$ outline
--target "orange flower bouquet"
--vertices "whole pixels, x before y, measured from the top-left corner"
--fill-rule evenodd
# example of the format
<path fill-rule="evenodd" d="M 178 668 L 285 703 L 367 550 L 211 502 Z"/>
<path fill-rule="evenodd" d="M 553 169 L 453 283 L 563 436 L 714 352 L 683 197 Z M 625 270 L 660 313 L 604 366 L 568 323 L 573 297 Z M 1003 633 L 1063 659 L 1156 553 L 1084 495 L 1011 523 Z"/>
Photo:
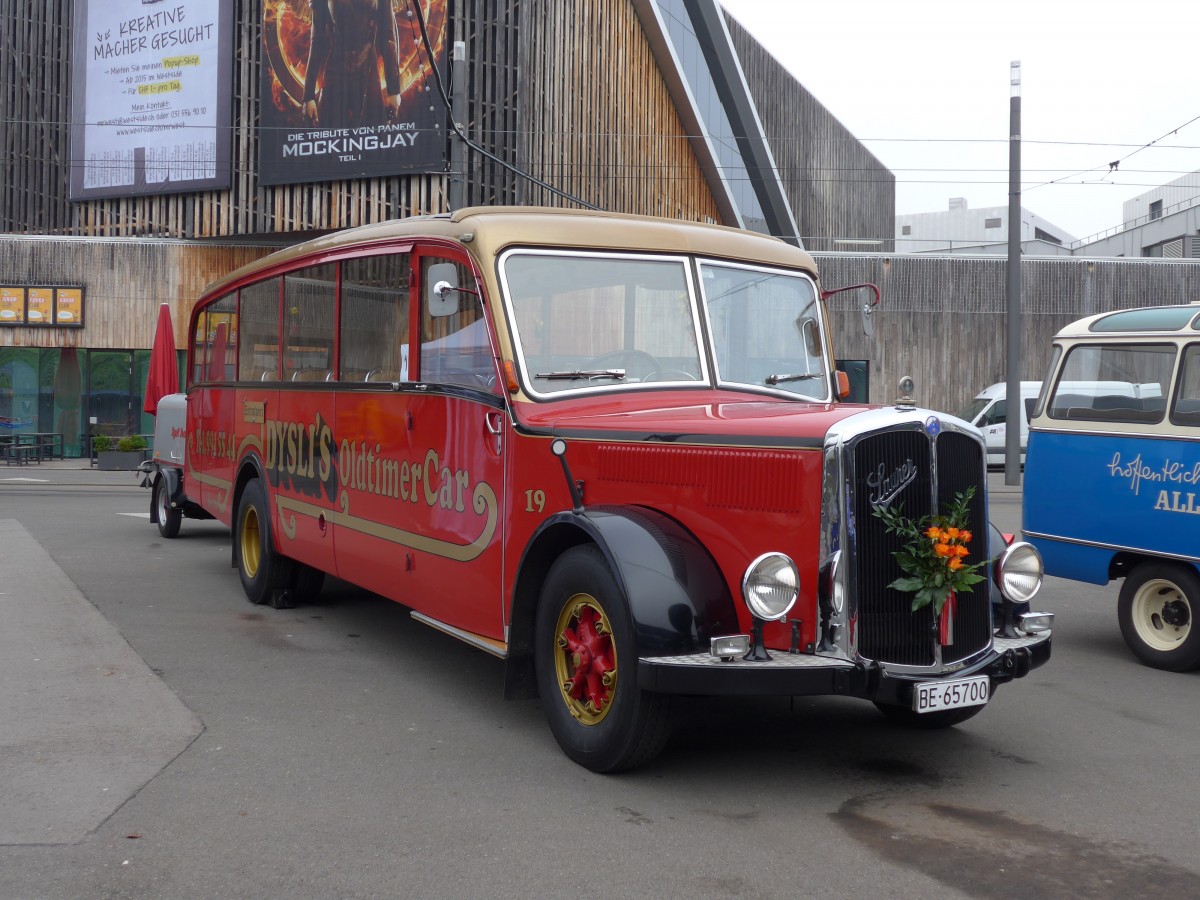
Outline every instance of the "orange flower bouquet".
<path fill-rule="evenodd" d="M 968 506 L 976 491 L 972 486 L 967 491 L 958 493 L 944 514 L 932 514 L 915 521 L 902 515 L 902 508 L 878 507 L 873 511 L 883 522 L 888 532 L 900 536 L 904 542 L 903 548 L 892 554 L 906 575 L 891 582 L 888 587 L 914 594 L 910 610 L 915 611 L 932 604 L 935 615 L 941 616 L 945 603 L 958 593 L 971 592 L 974 585 L 987 579 L 976 571 L 986 565 L 987 561 L 970 565 L 964 562 L 969 553 L 968 545 L 974 536 L 966 527 L 968 520 Z"/>

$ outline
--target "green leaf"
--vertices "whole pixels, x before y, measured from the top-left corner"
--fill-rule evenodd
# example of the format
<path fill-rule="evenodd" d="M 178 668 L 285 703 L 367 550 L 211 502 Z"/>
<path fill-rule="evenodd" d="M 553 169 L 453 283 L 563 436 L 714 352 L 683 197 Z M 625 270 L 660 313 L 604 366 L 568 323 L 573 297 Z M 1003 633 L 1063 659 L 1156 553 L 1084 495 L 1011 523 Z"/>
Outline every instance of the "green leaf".
<path fill-rule="evenodd" d="M 933 591 L 925 587 L 917 591 L 911 606 L 911 611 L 914 612 L 929 605 L 933 602 L 934 596 Z"/>
<path fill-rule="evenodd" d="M 903 592 L 911 592 L 920 590 L 924 584 L 923 580 L 918 577 L 903 577 L 895 580 L 887 586 Z"/>

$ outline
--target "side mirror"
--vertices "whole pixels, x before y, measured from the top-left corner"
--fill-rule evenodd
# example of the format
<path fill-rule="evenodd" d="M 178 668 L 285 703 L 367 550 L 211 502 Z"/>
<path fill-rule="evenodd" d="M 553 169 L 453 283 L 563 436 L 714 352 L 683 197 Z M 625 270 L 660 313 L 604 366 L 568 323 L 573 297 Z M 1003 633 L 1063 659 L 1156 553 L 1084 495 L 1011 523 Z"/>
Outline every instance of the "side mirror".
<path fill-rule="evenodd" d="M 426 298 L 426 308 L 431 318 L 444 317 L 457 314 L 459 307 L 458 267 L 452 263 L 440 263 L 429 266 L 425 274 Z"/>
<path fill-rule="evenodd" d="M 873 315 L 880 301 L 881 295 L 879 287 L 872 283 L 863 283 L 830 290 L 821 290 L 821 296 L 822 302 L 830 297 L 840 293 L 855 290 L 871 291 L 863 300 L 860 308 L 861 324 L 864 335 L 868 337 L 873 336 L 874 328 Z"/>

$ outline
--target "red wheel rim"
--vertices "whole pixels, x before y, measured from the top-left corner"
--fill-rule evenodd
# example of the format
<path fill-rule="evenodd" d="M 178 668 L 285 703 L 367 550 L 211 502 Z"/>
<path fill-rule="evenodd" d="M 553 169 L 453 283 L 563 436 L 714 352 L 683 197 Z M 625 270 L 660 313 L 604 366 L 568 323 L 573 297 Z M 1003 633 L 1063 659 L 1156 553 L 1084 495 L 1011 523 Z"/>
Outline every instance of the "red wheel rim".
<path fill-rule="evenodd" d="M 556 631 L 555 665 L 561 696 L 572 716 L 583 724 L 596 726 L 607 716 L 617 685 L 617 656 L 610 623 L 602 606 L 595 598 L 587 594 L 576 594 L 565 603 L 559 615 Z"/>

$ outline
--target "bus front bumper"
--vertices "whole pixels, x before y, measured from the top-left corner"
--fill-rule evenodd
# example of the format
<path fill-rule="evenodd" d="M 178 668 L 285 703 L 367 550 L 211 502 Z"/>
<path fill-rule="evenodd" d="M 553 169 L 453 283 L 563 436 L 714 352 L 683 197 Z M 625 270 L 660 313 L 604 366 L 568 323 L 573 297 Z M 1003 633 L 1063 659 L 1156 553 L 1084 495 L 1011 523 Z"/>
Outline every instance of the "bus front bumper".
<path fill-rule="evenodd" d="M 1016 638 L 995 638 L 992 650 L 980 660 L 962 669 L 932 673 L 894 673 L 875 663 L 858 664 L 823 656 L 772 651 L 769 661 L 722 660 L 707 654 L 639 658 L 638 683 L 642 689 L 661 693 L 708 695 L 786 695 L 797 696 L 838 695 L 856 697 L 884 704 L 911 706 L 916 683 L 988 675 L 992 687 L 1020 678 L 1049 661 L 1051 650 L 1051 632 Z"/>

